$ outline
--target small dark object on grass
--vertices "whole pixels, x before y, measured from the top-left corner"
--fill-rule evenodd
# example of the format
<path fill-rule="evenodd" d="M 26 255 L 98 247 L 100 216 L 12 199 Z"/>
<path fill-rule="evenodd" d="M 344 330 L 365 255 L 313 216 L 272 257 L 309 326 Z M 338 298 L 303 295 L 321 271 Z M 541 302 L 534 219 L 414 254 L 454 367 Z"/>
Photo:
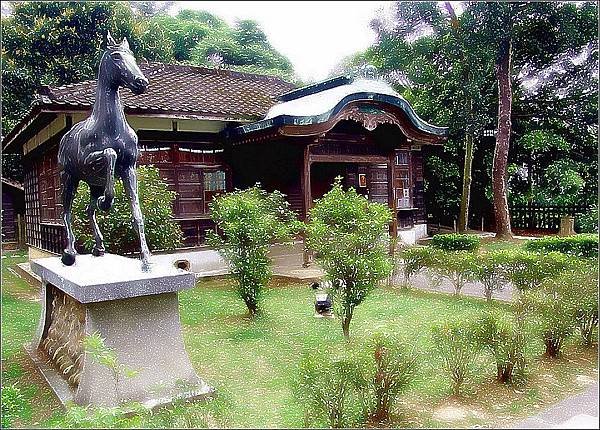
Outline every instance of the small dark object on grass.
<path fill-rule="evenodd" d="M 312 289 L 315 290 L 316 295 L 315 304 L 315 316 L 320 317 L 322 316 L 331 317 L 333 316 L 332 311 L 332 301 L 330 295 L 326 291 L 321 284 L 322 283 L 314 282 L 310 285 Z"/>

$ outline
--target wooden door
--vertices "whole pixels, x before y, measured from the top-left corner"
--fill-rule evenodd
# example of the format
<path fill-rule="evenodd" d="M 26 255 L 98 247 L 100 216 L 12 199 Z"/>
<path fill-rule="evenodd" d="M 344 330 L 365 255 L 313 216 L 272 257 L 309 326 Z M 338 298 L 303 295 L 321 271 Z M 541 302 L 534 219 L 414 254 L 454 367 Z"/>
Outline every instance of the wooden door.
<path fill-rule="evenodd" d="M 388 164 L 370 164 L 367 168 L 367 181 L 368 197 L 370 201 L 386 204 L 388 204 L 389 197 L 388 188 L 389 184 L 388 177 Z"/>

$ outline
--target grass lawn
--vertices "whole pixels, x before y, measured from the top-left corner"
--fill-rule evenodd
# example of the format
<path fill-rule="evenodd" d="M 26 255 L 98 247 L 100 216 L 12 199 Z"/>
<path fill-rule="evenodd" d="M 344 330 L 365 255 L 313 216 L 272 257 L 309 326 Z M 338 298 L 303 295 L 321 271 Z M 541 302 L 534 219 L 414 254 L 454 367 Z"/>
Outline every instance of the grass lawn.
<path fill-rule="evenodd" d="M 339 320 L 313 318 L 314 294 L 308 285 L 274 281 L 264 295 L 263 314 L 254 320 L 247 319 L 244 305 L 234 294 L 226 278 L 199 282 L 196 289 L 180 294 L 180 306 L 186 346 L 198 374 L 217 389 L 218 395 L 227 407 L 222 423 L 231 427 L 303 427 L 303 407 L 294 400 L 291 389 L 302 354 L 322 348 L 345 348 Z M 483 300 L 464 298 L 457 299 L 439 294 L 416 291 L 405 292 L 382 288 L 373 293 L 356 311 L 351 327 L 352 342 L 363 342 L 378 330 L 396 333 L 416 347 L 421 356 L 418 377 L 397 407 L 401 418 L 397 426 L 452 427 L 505 425 L 518 418 L 536 413 L 540 408 L 582 388 L 585 383 L 597 379 L 597 347 L 587 350 L 577 346 L 575 339 L 568 345 L 563 359 L 550 361 L 540 358 L 542 344 L 533 340 L 529 351 L 529 381 L 522 387 L 504 387 L 493 383 L 495 367 L 490 357 L 484 356 L 476 365 L 477 369 L 466 385 L 462 399 L 449 398 L 449 383 L 440 368 L 440 361 L 431 353 L 430 326 L 450 318 L 469 318 L 490 306 L 502 312 L 510 312 L 510 305 L 497 302 L 487 305 Z M 18 426 L 44 425 L 51 416 L 49 409 L 60 415 L 58 404 L 29 363 L 20 346 L 34 334 L 40 305 L 30 299 L 38 294 L 7 269 L 9 265 L 26 258 L 22 255 L 3 259 L 2 324 L 2 375 L 4 384 L 15 383 L 24 390 L 28 405 Z"/>

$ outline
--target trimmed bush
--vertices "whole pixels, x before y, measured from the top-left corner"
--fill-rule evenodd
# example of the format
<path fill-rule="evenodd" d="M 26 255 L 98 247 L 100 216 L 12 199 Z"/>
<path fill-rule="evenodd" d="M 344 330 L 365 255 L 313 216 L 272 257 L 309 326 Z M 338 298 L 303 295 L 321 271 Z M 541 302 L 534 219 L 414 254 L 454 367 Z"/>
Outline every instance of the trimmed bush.
<path fill-rule="evenodd" d="M 402 267 L 403 279 L 403 287 L 407 288 L 410 284 L 411 277 L 415 275 L 432 264 L 434 255 L 436 251 L 430 247 L 410 247 L 402 250 L 399 254 L 399 259 L 402 261 L 398 263 Z"/>
<path fill-rule="evenodd" d="M 475 251 L 479 248 L 481 241 L 479 236 L 472 234 L 467 234 L 454 233 L 450 234 L 437 234 L 433 236 L 432 241 L 433 247 L 447 251 Z"/>
<path fill-rule="evenodd" d="M 576 302 L 571 295 L 573 291 L 573 285 L 563 282 L 576 274 L 572 272 L 567 272 L 557 279 L 547 279 L 539 288 L 522 292 L 520 299 L 525 315 L 529 317 L 535 332 L 545 345 L 545 355 L 552 358 L 558 358 L 565 341 L 575 330 L 577 326 L 576 316 L 577 312 Z"/>
<path fill-rule="evenodd" d="M 504 277 L 510 281 L 519 291 L 524 291 L 538 288 L 544 280 L 555 277 L 564 271 L 580 264 L 579 260 L 557 252 L 551 252 L 547 254 L 536 253 L 519 250 L 516 251 L 510 250 L 497 251 L 497 258 L 502 261 Z"/>
<path fill-rule="evenodd" d="M 150 250 L 169 250 L 174 249 L 180 245 L 183 237 L 179 224 L 173 218 L 172 207 L 176 192 L 169 191 L 166 181 L 160 177 L 159 170 L 152 166 L 139 166 L 136 170 L 137 174 L 140 205 L 144 220 L 145 235 Z M 96 211 L 96 218 L 104 239 L 104 244 L 108 252 L 120 254 L 139 251 L 139 237 L 134 227 L 130 203 L 121 180 L 116 180 L 115 185 L 115 195 L 113 205 L 110 212 Z M 76 237 L 83 245 L 87 251 L 91 251 L 95 243 L 94 237 L 86 211 L 90 200 L 90 192 L 88 184 L 82 183 L 73 204 L 73 227 Z"/>
<path fill-rule="evenodd" d="M 304 355 L 300 362 L 299 373 L 299 378 L 296 383 L 294 392 L 295 396 L 304 407 L 305 427 L 321 427 L 340 428 L 361 426 L 366 417 L 362 399 L 360 393 L 363 388 L 361 385 L 365 379 L 363 372 L 356 358 L 346 351 L 338 355 L 333 355 L 321 353 Z"/>
<path fill-rule="evenodd" d="M 579 270 L 573 271 L 568 271 L 555 279 L 547 281 L 543 286 L 551 292 L 559 291 L 563 298 L 569 302 L 575 327 L 581 337 L 582 343 L 586 346 L 591 346 L 594 339 L 594 334 L 598 326 L 598 302 L 599 298 L 598 287 L 598 272 L 596 267 L 590 264 L 582 266 Z"/>
<path fill-rule="evenodd" d="M 528 241 L 525 245 L 525 249 L 534 252 L 558 252 L 574 256 L 588 258 L 598 257 L 598 253 L 599 239 L 597 234 L 580 234 L 576 235 L 563 237 L 555 236 L 550 236 L 535 240 Z"/>
<path fill-rule="evenodd" d="M 430 267 L 434 269 L 435 275 L 448 280 L 452 283 L 454 290 L 454 295 L 459 296 L 464 285 L 468 281 L 472 279 L 473 275 L 473 268 L 476 263 L 476 258 L 474 254 L 468 251 L 450 251 L 436 250 L 431 257 Z"/>
<path fill-rule="evenodd" d="M 412 349 L 402 342 L 390 335 L 378 334 L 373 337 L 369 350 L 373 358 L 373 366 L 368 367 L 367 380 L 364 386 L 368 389 L 365 397 L 367 405 L 368 415 L 373 422 L 380 423 L 389 421 L 391 409 L 395 404 L 399 395 L 403 393 L 413 380 L 417 370 L 418 357 Z"/>
<path fill-rule="evenodd" d="M 334 428 L 357 426 L 364 427 L 368 422 L 375 423 L 391 422 L 391 411 L 400 395 L 406 390 L 414 378 L 417 370 L 418 356 L 407 344 L 388 334 L 375 334 L 366 345 L 355 345 L 337 353 L 318 352 L 304 355 L 301 360 L 299 370 L 300 376 L 294 385 L 294 395 L 303 405 L 305 412 L 305 427 L 327 426 Z"/>
<path fill-rule="evenodd" d="M 284 195 L 277 191 L 270 194 L 256 185 L 245 190 L 238 190 L 217 196 L 210 205 L 211 215 L 222 234 L 211 233 L 208 238 L 209 244 L 217 248 L 220 254 L 228 261 L 232 275 L 236 281 L 236 291 L 247 307 L 251 316 L 258 312 L 262 293 L 272 276 L 271 261 L 268 256 L 269 244 L 278 241 L 290 241 L 302 227 L 302 223 L 296 219 L 296 214 L 291 211 Z"/>
<path fill-rule="evenodd" d="M 440 326 L 434 326 L 432 329 L 432 337 L 435 353 L 443 360 L 443 366 L 451 381 L 452 394 L 456 396 L 460 395 L 460 388 L 471 371 L 480 349 L 474 328 L 471 324 L 463 321 L 456 321 L 454 322 L 448 322 Z"/>
<path fill-rule="evenodd" d="M 506 262 L 505 254 L 504 253 L 492 251 L 481 254 L 472 262 L 471 269 L 471 278 L 482 283 L 484 292 L 484 296 L 488 302 L 490 302 L 494 293 L 494 292 L 502 290 L 507 284 L 507 280 L 503 268 Z"/>
<path fill-rule="evenodd" d="M 475 324 L 478 342 L 485 349 L 491 353 L 495 360 L 497 369 L 496 380 L 501 383 L 511 383 L 515 374 L 523 375 L 525 368 L 525 357 L 524 353 L 525 345 L 525 339 L 523 328 L 520 324 L 498 315 L 494 313 L 486 313 L 478 318 Z"/>
<path fill-rule="evenodd" d="M 317 201 L 310 211 L 310 221 L 306 227 L 309 248 L 315 251 L 315 257 L 333 284 L 332 292 L 334 306 L 342 324 L 343 335 L 348 339 L 350 323 L 356 306 L 360 305 L 379 282 L 386 279 L 391 273 L 393 265 L 389 255 L 389 239 L 388 228 L 393 216 L 387 205 L 371 202 L 351 188 L 346 191 L 342 188 L 341 177 L 337 177 L 330 191 Z"/>

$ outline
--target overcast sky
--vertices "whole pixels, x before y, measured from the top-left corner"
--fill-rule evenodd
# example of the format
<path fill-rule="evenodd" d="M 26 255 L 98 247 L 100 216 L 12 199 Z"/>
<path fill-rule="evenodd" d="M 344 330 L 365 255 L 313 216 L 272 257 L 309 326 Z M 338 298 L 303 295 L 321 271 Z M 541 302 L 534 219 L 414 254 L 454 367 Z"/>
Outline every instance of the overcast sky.
<path fill-rule="evenodd" d="M 391 1 L 356 1 L 348 2 L 326 1 L 313 2 L 291 1 L 287 2 L 269 1 L 179 1 L 174 9 L 185 8 L 206 10 L 224 19 L 231 24 L 237 19 L 252 19 L 258 22 L 274 47 L 289 58 L 293 64 L 296 73 L 304 82 L 325 79 L 330 72 L 343 58 L 366 48 L 373 42 L 375 34 L 369 27 L 370 20 L 376 16 L 379 9 L 389 8 Z"/>

